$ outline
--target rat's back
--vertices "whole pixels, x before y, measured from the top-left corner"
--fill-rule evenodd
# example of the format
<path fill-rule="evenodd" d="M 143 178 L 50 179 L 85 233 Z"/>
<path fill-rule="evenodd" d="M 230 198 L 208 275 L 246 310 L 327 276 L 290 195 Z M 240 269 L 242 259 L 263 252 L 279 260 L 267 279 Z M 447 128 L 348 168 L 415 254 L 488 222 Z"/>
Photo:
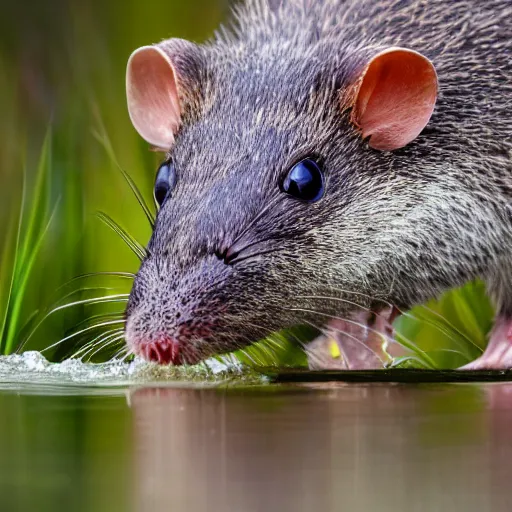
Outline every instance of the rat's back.
<path fill-rule="evenodd" d="M 267 0 L 249 0 L 239 12 L 238 18 L 240 26 L 237 36 L 257 53 L 274 52 L 278 48 L 286 54 L 312 54 L 315 59 L 329 61 L 336 57 L 343 66 L 357 67 L 358 52 L 363 62 L 369 48 L 404 47 L 418 51 L 434 62 L 439 79 L 439 94 L 436 110 L 429 129 L 440 132 L 446 144 L 464 142 L 466 147 L 475 146 L 476 151 L 485 151 L 484 140 L 494 154 L 510 156 L 511 147 L 512 117 L 509 113 L 512 94 L 512 3 L 508 0 Z M 437 122 L 442 115 L 442 123 Z"/>

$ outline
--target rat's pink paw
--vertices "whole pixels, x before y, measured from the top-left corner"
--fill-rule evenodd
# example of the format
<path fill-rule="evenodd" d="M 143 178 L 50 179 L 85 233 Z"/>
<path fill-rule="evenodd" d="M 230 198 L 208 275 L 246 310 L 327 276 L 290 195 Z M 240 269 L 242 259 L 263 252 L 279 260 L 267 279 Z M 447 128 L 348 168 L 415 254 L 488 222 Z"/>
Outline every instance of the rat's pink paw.
<path fill-rule="evenodd" d="M 394 332 L 392 323 L 398 312 L 393 308 L 388 308 L 376 313 L 365 311 L 359 311 L 345 320 L 337 319 L 330 321 L 325 330 L 325 334 L 312 341 L 306 348 L 310 369 L 317 370 L 333 369 L 346 370 L 379 369 L 391 362 L 392 358 L 402 354 L 395 353 L 399 346 L 394 340 Z"/>
<path fill-rule="evenodd" d="M 465 370 L 503 369 L 512 369 L 512 319 L 500 317 L 497 320 L 490 337 L 489 343 L 483 354 L 476 360 L 460 368 L 460 369 Z"/>

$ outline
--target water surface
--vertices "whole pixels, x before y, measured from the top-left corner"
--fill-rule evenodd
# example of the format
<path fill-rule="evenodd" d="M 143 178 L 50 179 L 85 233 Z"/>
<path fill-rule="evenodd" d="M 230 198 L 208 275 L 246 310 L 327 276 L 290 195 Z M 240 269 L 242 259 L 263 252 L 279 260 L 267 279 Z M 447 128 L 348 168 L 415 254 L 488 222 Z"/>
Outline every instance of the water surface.
<path fill-rule="evenodd" d="M 459 511 L 510 511 L 512 500 L 512 383 L 478 384 L 419 384 L 365 383 L 267 384 L 236 386 L 224 382 L 212 387 L 141 383 L 128 386 L 54 385 L 43 387 L 12 383 L 0 385 L 0 510 L 5 511 L 237 511 Z"/>

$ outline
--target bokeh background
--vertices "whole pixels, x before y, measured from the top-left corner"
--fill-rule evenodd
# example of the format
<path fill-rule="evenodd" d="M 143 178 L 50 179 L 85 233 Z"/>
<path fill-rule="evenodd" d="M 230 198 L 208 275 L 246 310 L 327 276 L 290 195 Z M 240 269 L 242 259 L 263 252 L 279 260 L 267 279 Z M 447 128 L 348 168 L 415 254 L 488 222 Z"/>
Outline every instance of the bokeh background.
<path fill-rule="evenodd" d="M 173 36 L 202 41 L 210 35 L 227 12 L 227 2 L 222 0 L 195 0 L 190 2 L 166 0 L 139 1 L 133 0 L 30 0 L 26 1 L 0 0 L 0 220 L 1 274 L 0 315 L 9 307 L 10 326 L 5 326 L 4 339 L 10 327 L 12 340 L 17 344 L 26 336 L 26 326 L 35 311 L 43 311 L 72 290 L 58 288 L 75 276 L 100 271 L 136 271 L 139 261 L 122 240 L 97 218 L 97 212 L 104 211 L 119 223 L 144 245 L 150 234 L 150 225 L 116 164 L 116 160 L 128 172 L 152 206 L 152 186 L 159 155 L 152 153 L 132 128 L 126 109 L 124 76 L 127 59 L 135 48 Z M 32 211 L 37 208 L 38 232 L 44 231 L 48 220 L 53 215 L 24 287 L 16 282 L 7 306 L 14 259 L 29 228 Z M 29 348 L 41 348 L 57 340 L 91 313 L 90 308 L 75 307 L 49 317 L 30 339 Z M 92 284 L 81 282 L 80 287 L 115 287 L 118 292 L 129 291 L 130 281 L 103 277 Z M 38 172 L 44 141 L 48 135 L 48 145 L 43 179 L 44 187 L 38 184 Z M 25 187 L 24 214 L 21 238 L 17 245 L 17 227 Z M 37 242 L 33 236 L 28 253 L 33 255 Z M 111 145 L 112 155 L 105 148 L 107 140 Z"/>
<path fill-rule="evenodd" d="M 229 0 L 22 0 L 0 0 L 0 352 L 10 353 L 18 349 L 43 349 L 79 330 L 86 331 L 45 352 L 49 358 L 63 358 L 91 338 L 95 331 L 94 325 L 107 321 L 123 308 L 123 300 L 97 303 L 96 298 L 129 292 L 130 278 L 103 274 L 71 281 L 81 275 L 104 272 L 136 272 L 139 260 L 121 237 L 98 218 L 97 212 L 105 212 L 143 246 L 150 236 L 150 225 L 120 168 L 129 174 L 154 212 L 152 188 L 159 155 L 151 152 L 132 127 L 126 110 L 124 77 L 127 59 L 135 48 L 173 36 L 200 42 L 209 37 L 229 12 Z M 403 337 L 413 342 L 419 359 L 439 366 L 454 367 L 476 357 L 485 345 L 493 311 L 479 282 L 402 317 L 397 326 Z M 75 306 L 65 308 L 45 317 L 52 307 L 77 302 Z"/>

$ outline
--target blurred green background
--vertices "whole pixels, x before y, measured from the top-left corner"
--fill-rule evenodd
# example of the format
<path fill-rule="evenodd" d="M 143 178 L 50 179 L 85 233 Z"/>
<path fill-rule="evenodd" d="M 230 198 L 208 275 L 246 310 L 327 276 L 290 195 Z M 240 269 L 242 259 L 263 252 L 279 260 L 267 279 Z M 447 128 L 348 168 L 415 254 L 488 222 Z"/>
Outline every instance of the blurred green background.
<path fill-rule="evenodd" d="M 67 336 L 72 338 L 45 353 L 48 358 L 61 359 L 95 337 L 107 321 L 119 326 L 125 298 L 131 283 L 129 276 L 98 275 L 68 282 L 77 276 L 101 272 L 136 272 L 139 260 L 123 240 L 98 218 L 97 212 L 104 211 L 144 246 L 150 236 L 150 225 L 119 167 L 125 170 L 135 182 L 153 211 L 152 188 L 159 155 L 151 152 L 132 127 L 126 110 L 124 76 L 127 59 L 135 48 L 172 36 L 201 41 L 209 36 L 228 13 L 228 0 L 194 0 L 187 2 L 176 0 L 123 1 L 79 0 L 0 0 L 0 353 L 10 353 L 17 349 L 42 349 Z M 476 357 L 485 345 L 493 312 L 480 283 L 475 283 L 402 318 L 396 323 L 405 343 L 414 345 L 415 364 L 454 367 Z M 280 336 L 283 349 L 277 352 L 284 363 L 295 359 L 296 350 Z M 77 302 L 75 306 L 63 309 L 45 318 L 45 313 L 54 307 Z M 103 303 L 100 298 L 109 295 L 119 297 Z M 77 330 L 83 332 L 79 337 L 72 334 Z"/>
<path fill-rule="evenodd" d="M 41 312 L 76 288 L 114 287 L 116 292 L 129 292 L 130 281 L 103 276 L 92 283 L 88 280 L 62 290 L 57 289 L 75 276 L 98 271 L 137 271 L 138 260 L 125 243 L 96 217 L 100 210 L 114 218 L 144 245 L 150 236 L 150 226 L 115 162 L 98 140 L 108 138 L 118 162 L 134 179 L 151 206 L 154 175 L 159 156 L 151 152 L 132 127 L 126 109 L 124 76 L 127 59 L 134 48 L 174 36 L 200 41 L 210 36 L 227 12 L 227 1 L 201 0 L 190 2 L 166 0 L 141 1 L 63 0 L 31 0 L 20 2 L 1 0 L 0 19 L 0 242 L 1 246 L 0 318 L 8 317 L 3 329 L 2 350 L 9 353 L 27 334 L 26 324 L 37 309 Z M 99 312 L 90 307 L 73 307 L 46 320 L 31 338 L 27 348 L 39 349 L 59 339 L 82 320 Z M 21 254 L 24 237 L 34 224 L 33 236 L 27 242 L 26 257 L 11 283 L 15 258 Z M 25 182 L 24 216 L 20 242 L 16 243 L 19 211 Z M 37 235 L 43 232 L 52 213 L 53 217 L 34 261 L 29 262 L 37 247 Z M 72 300 L 102 295 L 103 289 L 73 295 Z M 49 131 L 48 154 L 42 155 L 43 142 Z M 42 156 L 42 177 L 43 184 L 38 183 L 38 167 Z M 29 222 L 34 211 L 35 223 Z M 30 262 L 31 272 L 25 275 Z"/>

